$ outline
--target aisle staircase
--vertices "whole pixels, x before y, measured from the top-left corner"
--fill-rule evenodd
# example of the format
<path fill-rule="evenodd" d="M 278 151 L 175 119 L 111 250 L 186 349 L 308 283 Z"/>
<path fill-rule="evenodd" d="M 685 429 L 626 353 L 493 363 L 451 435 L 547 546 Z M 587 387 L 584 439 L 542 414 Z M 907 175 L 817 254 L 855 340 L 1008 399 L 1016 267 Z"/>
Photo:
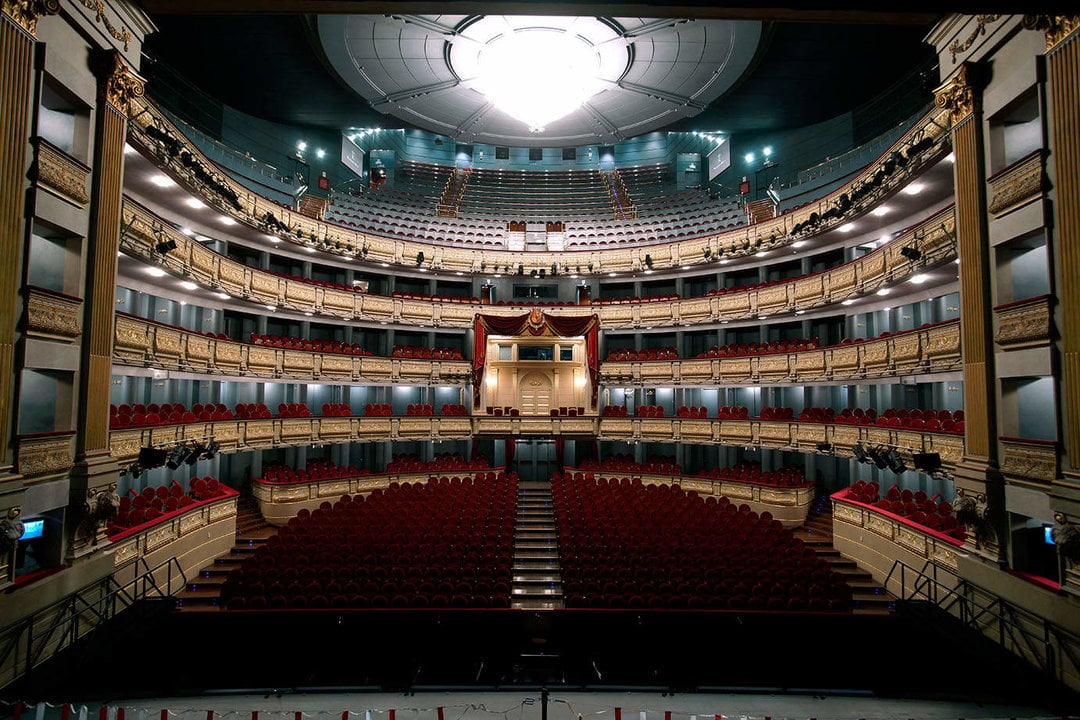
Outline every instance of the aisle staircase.
<path fill-rule="evenodd" d="M 221 588 L 231 571 L 240 567 L 243 561 L 272 536 L 277 534 L 278 528 L 267 524 L 261 513 L 257 502 L 252 496 L 243 496 L 238 500 L 235 543 L 232 550 L 198 571 L 197 575 L 188 582 L 187 587 L 176 596 L 178 610 L 184 612 L 213 612 L 220 609 Z"/>
<path fill-rule="evenodd" d="M 746 203 L 747 222 L 751 225 L 773 219 L 775 216 L 775 209 L 772 201 L 769 197 Z"/>
<path fill-rule="evenodd" d="M 328 197 L 320 197 L 310 194 L 305 194 L 301 196 L 298 207 L 298 211 L 300 214 L 313 219 L 322 220 L 325 218 L 325 212 L 329 202 Z"/>
<path fill-rule="evenodd" d="M 514 553 L 511 606 L 520 609 L 544 610 L 564 607 L 559 560 L 558 543 L 550 481 L 519 481 L 514 541 Z"/>
<path fill-rule="evenodd" d="M 622 178 L 617 169 L 610 171 L 600 171 L 604 179 L 604 184 L 607 191 L 609 203 L 615 220 L 627 220 L 636 219 L 638 215 L 638 210 L 629 193 Z"/>
<path fill-rule="evenodd" d="M 436 217 L 454 218 L 458 217 L 459 206 L 464 196 L 468 181 L 471 175 L 471 168 L 456 168 L 448 179 L 436 207 Z"/>
<path fill-rule="evenodd" d="M 852 560 L 843 556 L 833 545 L 832 516 L 831 502 L 827 496 L 821 496 L 811 510 L 804 525 L 793 530 L 793 534 L 829 563 L 833 571 L 841 575 L 852 592 L 853 604 L 853 614 L 862 615 L 892 615 L 895 611 L 896 598 L 873 580 L 869 572 L 863 570 Z"/>

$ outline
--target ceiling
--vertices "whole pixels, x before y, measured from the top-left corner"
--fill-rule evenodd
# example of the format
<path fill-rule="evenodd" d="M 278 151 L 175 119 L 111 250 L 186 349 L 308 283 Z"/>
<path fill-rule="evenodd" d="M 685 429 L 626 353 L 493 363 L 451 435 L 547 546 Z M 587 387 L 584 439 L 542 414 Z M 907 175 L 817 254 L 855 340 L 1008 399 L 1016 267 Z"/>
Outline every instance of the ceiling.
<path fill-rule="evenodd" d="M 151 93 L 170 76 L 181 75 L 191 83 L 175 93 L 189 101 L 201 92 L 243 112 L 280 123 L 338 129 L 363 126 L 402 127 L 411 124 L 373 109 L 370 102 L 334 72 L 318 37 L 320 18 L 298 15 L 217 15 L 160 13 L 152 16 L 160 31 L 145 45 L 149 59 L 143 67 L 151 80 Z M 761 36 L 755 53 L 747 59 L 745 71 L 725 80 L 726 88 L 695 117 L 675 114 L 659 124 L 676 130 L 704 129 L 728 132 L 771 131 L 800 127 L 827 119 L 863 104 L 933 58 L 932 49 L 921 41 L 933 23 L 918 14 L 899 24 L 771 21 L 761 24 Z M 611 6 L 613 12 L 624 6 Z"/>

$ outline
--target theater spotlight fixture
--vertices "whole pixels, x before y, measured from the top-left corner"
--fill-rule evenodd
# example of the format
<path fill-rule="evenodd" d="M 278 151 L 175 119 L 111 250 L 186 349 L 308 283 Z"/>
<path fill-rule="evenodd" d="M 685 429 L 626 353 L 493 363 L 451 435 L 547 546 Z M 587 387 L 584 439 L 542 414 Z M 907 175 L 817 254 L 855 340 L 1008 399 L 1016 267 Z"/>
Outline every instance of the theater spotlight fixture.
<path fill-rule="evenodd" d="M 878 469 L 884 469 L 889 466 L 886 457 L 886 449 L 879 446 L 868 451 L 869 458 L 871 459 Z"/>
<path fill-rule="evenodd" d="M 552 263 L 550 273 L 553 277 L 554 276 L 558 274 L 558 267 L 557 263 Z"/>
<path fill-rule="evenodd" d="M 646 254 L 644 259 L 645 263 L 648 268 L 652 268 L 653 262 L 651 256 L 651 254 Z"/>
<path fill-rule="evenodd" d="M 517 270 L 517 275 L 520 276 L 524 275 L 524 269 L 523 264 L 519 264 Z"/>
<path fill-rule="evenodd" d="M 203 452 L 198 459 L 211 459 L 216 456 L 220 450 L 220 442 L 212 441 L 207 444 Z"/>
<path fill-rule="evenodd" d="M 902 256 L 914 262 L 920 260 L 922 256 L 922 252 L 913 246 L 906 246 L 901 248 L 900 253 Z"/>
<path fill-rule="evenodd" d="M 139 478 L 143 471 L 143 469 L 138 462 L 133 463 L 127 471 L 131 476 L 131 477 L 135 479 Z"/>
<path fill-rule="evenodd" d="M 888 465 L 889 469 L 898 474 L 905 472 L 907 468 L 902 457 L 896 449 L 892 448 L 887 453 L 885 458 Z"/>
<path fill-rule="evenodd" d="M 864 448 L 859 444 L 857 444 L 852 447 L 852 451 L 855 458 L 858 462 L 862 463 L 866 463 L 871 462 Z"/>
<path fill-rule="evenodd" d="M 822 442 L 817 444 L 817 451 L 820 453 L 827 454 L 832 453 L 833 448 L 831 444 L 826 442 Z"/>
<path fill-rule="evenodd" d="M 191 453 L 190 449 L 183 445 L 179 445 L 172 450 L 169 454 L 165 464 L 170 470 L 175 470 L 187 460 L 190 453 Z"/>
<path fill-rule="evenodd" d="M 157 252 L 164 255 L 177 248 L 177 244 L 174 239 L 171 238 L 157 242 L 156 247 Z"/>
<path fill-rule="evenodd" d="M 912 459 L 915 469 L 929 474 L 933 473 L 941 469 L 941 458 L 939 453 L 913 453 Z"/>
<path fill-rule="evenodd" d="M 703 250 L 703 255 L 706 261 L 710 259 L 712 255 L 712 251 L 710 247 L 705 247 Z"/>
<path fill-rule="evenodd" d="M 423 251 L 419 251 L 417 254 L 416 259 L 416 265 L 420 265 L 424 262 L 425 256 Z"/>
<path fill-rule="evenodd" d="M 536 269 L 532 269 L 530 272 L 530 276 L 534 278 L 537 277 L 538 273 Z"/>

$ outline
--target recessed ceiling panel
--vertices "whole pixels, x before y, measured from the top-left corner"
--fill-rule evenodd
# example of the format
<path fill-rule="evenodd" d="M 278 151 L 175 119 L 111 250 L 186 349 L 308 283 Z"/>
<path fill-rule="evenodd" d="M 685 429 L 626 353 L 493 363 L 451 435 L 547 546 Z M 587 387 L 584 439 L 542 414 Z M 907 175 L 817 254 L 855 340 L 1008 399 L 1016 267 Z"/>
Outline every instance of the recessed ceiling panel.
<path fill-rule="evenodd" d="M 755 21 L 529 16 L 406 15 L 398 16 L 330 15 L 318 17 L 319 42 L 337 75 L 376 110 L 461 141 L 528 146 L 555 146 L 617 141 L 693 116 L 728 91 L 747 70 L 761 39 L 761 23 Z"/>

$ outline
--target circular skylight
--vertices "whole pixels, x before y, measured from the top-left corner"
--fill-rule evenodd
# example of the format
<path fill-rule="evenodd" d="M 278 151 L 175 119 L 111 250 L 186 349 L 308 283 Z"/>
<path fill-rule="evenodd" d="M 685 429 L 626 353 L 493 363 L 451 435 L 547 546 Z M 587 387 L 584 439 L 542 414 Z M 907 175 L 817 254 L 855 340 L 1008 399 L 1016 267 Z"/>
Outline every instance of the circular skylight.
<path fill-rule="evenodd" d="M 375 109 L 425 129 L 462 141 L 521 146 L 576 146 L 595 142 L 612 143 L 645 133 L 699 113 L 733 86 L 748 68 L 760 41 L 761 23 L 752 21 L 526 16 L 405 15 L 323 15 L 317 19 L 322 47 L 334 71 Z"/>

